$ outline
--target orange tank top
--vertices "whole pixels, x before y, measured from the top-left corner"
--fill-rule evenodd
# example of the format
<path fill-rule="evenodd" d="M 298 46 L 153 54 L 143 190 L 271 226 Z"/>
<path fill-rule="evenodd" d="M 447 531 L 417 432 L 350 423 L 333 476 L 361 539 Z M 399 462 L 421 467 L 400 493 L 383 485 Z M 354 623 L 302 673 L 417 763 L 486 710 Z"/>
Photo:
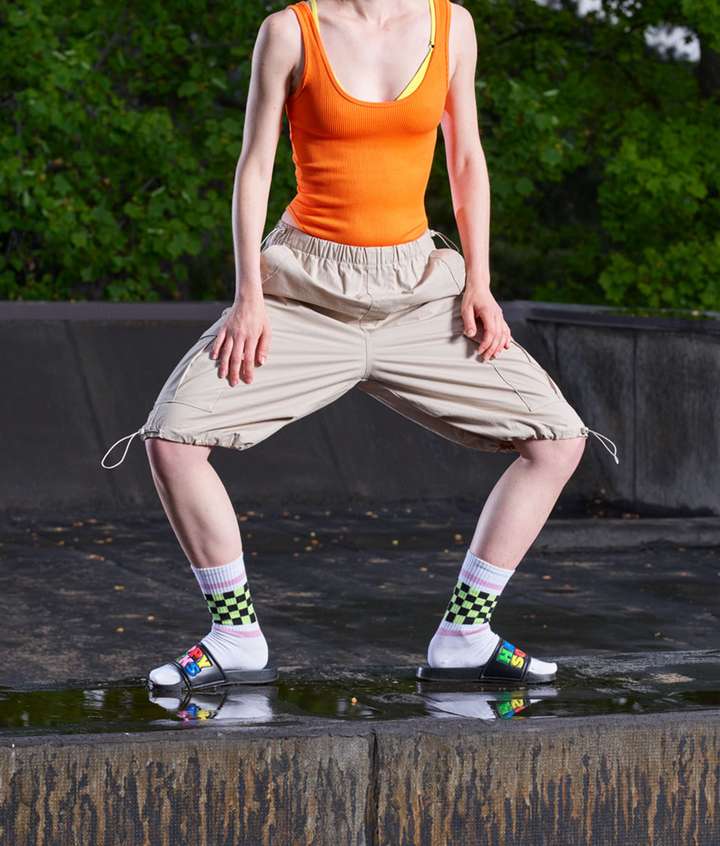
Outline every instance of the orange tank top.
<path fill-rule="evenodd" d="M 298 19 L 303 39 L 305 62 L 299 86 L 285 101 L 298 191 L 288 206 L 302 229 L 313 236 L 357 246 L 380 246 L 404 243 L 420 236 L 428 227 L 424 200 L 437 139 L 437 129 L 444 110 L 449 82 L 448 55 L 450 0 L 431 0 L 435 5 L 435 43 L 420 84 L 407 96 L 389 101 L 372 102 L 357 99 L 345 91 L 334 76 L 310 7 L 303 1 L 290 4 Z"/>

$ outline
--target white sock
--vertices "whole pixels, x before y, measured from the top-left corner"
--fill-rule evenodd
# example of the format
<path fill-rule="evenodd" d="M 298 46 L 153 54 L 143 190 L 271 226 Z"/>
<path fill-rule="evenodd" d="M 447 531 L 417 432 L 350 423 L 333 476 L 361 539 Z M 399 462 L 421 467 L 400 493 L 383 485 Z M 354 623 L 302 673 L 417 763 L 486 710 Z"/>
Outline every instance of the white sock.
<path fill-rule="evenodd" d="M 191 568 L 206 599 L 213 621 L 210 632 L 202 638 L 221 668 L 256 670 L 266 666 L 268 658 L 268 647 L 255 615 L 248 586 L 242 552 L 238 558 L 224 565 L 206 568 Z M 160 685 L 175 685 L 181 680 L 181 674 L 173 664 L 166 664 L 151 671 L 148 678 L 152 683 Z"/>
<path fill-rule="evenodd" d="M 435 668 L 480 667 L 488 661 L 500 637 L 491 629 L 489 620 L 500 596 L 515 569 L 499 568 L 476 556 L 468 549 L 455 587 L 444 617 L 429 645 L 427 656 L 429 666 Z M 558 671 L 555 662 L 546 662 L 531 657 L 529 671 L 547 675 Z"/>

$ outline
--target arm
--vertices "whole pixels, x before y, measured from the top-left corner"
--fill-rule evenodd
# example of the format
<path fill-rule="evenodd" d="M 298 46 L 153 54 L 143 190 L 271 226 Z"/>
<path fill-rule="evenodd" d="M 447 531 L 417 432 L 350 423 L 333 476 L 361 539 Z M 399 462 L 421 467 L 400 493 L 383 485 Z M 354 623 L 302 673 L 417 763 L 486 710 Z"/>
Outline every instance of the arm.
<path fill-rule="evenodd" d="M 302 42 L 299 28 L 291 10 L 285 9 L 266 16 L 260 26 L 253 51 L 241 149 L 235 172 L 232 206 L 232 228 L 236 274 L 236 288 L 234 302 L 212 348 L 212 357 L 220 359 L 219 376 L 235 386 L 241 377 L 247 383 L 251 382 L 255 365 L 261 366 L 268 355 L 271 331 L 265 308 L 260 273 L 260 244 L 267 213 L 268 199 L 277 147 L 282 127 L 284 103 L 295 68 L 301 64 Z"/>
<path fill-rule="evenodd" d="M 475 76 L 477 60 L 477 46 L 473 17 L 463 6 L 453 3 L 451 7 L 450 55 L 455 58 L 455 66 L 450 68 L 451 76 L 445 110 L 441 122 L 446 151 L 447 167 L 455 216 L 466 262 L 466 282 L 462 306 L 462 313 L 466 336 L 473 337 L 477 331 L 476 317 L 480 319 L 484 333 L 477 352 L 486 360 L 494 357 L 510 345 L 510 329 L 504 319 L 501 309 L 490 290 L 489 250 L 490 190 L 487 168 L 479 134 L 475 87 Z"/>

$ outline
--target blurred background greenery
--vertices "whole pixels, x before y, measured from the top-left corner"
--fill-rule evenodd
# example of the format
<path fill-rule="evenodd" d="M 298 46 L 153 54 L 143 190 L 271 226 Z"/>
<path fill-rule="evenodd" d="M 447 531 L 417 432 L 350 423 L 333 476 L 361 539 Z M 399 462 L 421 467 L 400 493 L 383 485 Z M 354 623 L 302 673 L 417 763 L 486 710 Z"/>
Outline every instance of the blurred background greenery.
<path fill-rule="evenodd" d="M 231 298 L 235 286 L 230 218 L 234 171 L 240 149 L 252 48 L 262 18 L 288 3 L 147 0 L 143 3 L 90 0 L 6 0 L 0 6 L 0 116 L 0 299 L 83 299 L 121 301 Z M 720 309 L 720 4 L 715 0 L 648 0 L 644 2 L 597 0 L 595 11 L 580 13 L 574 0 L 558 0 L 542 5 L 532 0 L 463 0 L 475 19 L 479 51 L 476 84 L 480 129 L 491 181 L 491 274 L 495 297 L 659 307 Z M 429 223 L 457 241 L 441 132 L 426 199 Z M 276 161 L 265 232 L 273 225 L 296 190 L 286 119 Z M 660 26 L 674 26 L 699 55 L 651 45 L 647 33 Z"/>

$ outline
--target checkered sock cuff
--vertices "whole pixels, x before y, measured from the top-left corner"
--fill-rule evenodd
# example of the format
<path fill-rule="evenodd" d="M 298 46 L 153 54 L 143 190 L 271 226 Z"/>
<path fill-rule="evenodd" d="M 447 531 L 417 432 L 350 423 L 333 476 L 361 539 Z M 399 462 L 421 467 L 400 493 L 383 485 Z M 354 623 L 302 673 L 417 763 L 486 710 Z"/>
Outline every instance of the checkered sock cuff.
<path fill-rule="evenodd" d="M 489 622 L 490 618 L 498 600 L 497 595 L 481 591 L 462 581 L 458 581 L 454 589 L 444 617 L 444 622 L 461 625 L 476 625 Z"/>
<path fill-rule="evenodd" d="M 444 630 L 458 630 L 462 627 L 480 626 L 489 622 L 500 595 L 514 571 L 497 567 L 481 559 L 468 550 L 441 625 Z"/>
<path fill-rule="evenodd" d="M 206 600 L 214 623 L 226 626 L 243 626 L 257 622 L 247 581 L 242 553 L 237 559 L 219 567 L 203 568 L 191 567 Z"/>
<path fill-rule="evenodd" d="M 225 625 L 240 626 L 256 622 L 257 620 L 253 607 L 249 589 L 247 584 L 224 592 L 204 593 L 214 623 Z"/>

